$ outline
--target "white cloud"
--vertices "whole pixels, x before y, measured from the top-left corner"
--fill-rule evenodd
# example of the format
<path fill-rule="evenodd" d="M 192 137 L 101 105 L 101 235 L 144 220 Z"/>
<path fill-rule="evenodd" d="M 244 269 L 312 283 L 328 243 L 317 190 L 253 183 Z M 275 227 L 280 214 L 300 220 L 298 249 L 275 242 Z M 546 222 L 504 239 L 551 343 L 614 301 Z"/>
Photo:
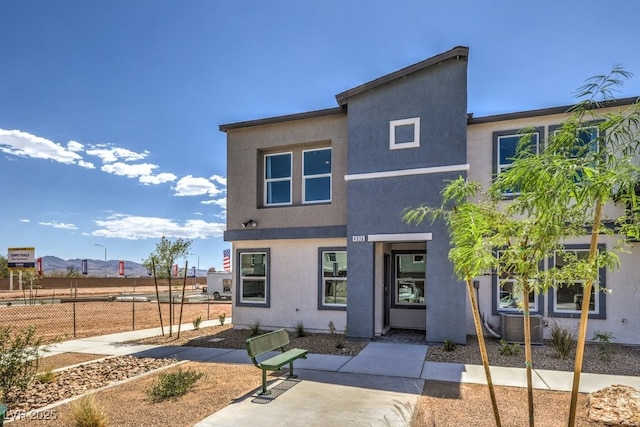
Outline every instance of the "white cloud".
<path fill-rule="evenodd" d="M 159 184 L 167 182 L 171 182 L 175 180 L 177 176 L 171 173 L 161 173 L 157 175 L 147 175 L 139 177 L 139 181 L 144 184 Z"/>
<path fill-rule="evenodd" d="M 25 223 L 29 223 L 32 222 L 28 219 L 21 218 L 20 220 L 19 218 L 19 222 Z"/>
<path fill-rule="evenodd" d="M 95 169 L 95 165 L 93 163 L 80 160 L 77 165 L 87 169 Z"/>
<path fill-rule="evenodd" d="M 227 202 L 226 204 L 227 200 L 225 196 L 224 198 L 217 199 L 213 199 L 200 202 L 201 204 L 208 205 L 214 205 L 226 210 Z"/>
<path fill-rule="evenodd" d="M 84 150 L 84 145 L 76 141 L 75 141 L 72 140 L 67 143 L 67 148 L 69 151 L 76 152 L 80 152 Z"/>
<path fill-rule="evenodd" d="M 214 175 L 209 178 L 209 179 L 225 187 L 227 186 L 227 181 L 226 177 L 223 177 L 218 175 Z"/>
<path fill-rule="evenodd" d="M 181 224 L 171 219 L 155 217 L 132 216 L 120 214 L 115 214 L 104 220 L 99 220 L 95 221 L 98 229 L 90 233 L 92 236 L 136 240 L 150 238 L 160 238 L 164 236 L 168 238 L 186 238 L 188 239 L 221 237 L 227 226 L 223 223 L 211 223 L 201 220 L 188 220 Z"/>
<path fill-rule="evenodd" d="M 12 155 L 21 157 L 51 160 L 65 164 L 74 164 L 82 160 L 81 156 L 72 150 L 50 140 L 17 130 L 8 130 L 0 129 L 0 151 Z M 75 150 L 78 145 L 72 144 Z"/>
<path fill-rule="evenodd" d="M 221 193 L 223 190 L 217 188 L 215 184 L 208 179 L 200 177 L 194 177 L 191 175 L 187 175 L 178 181 L 173 189 L 176 196 L 192 196 L 207 195 L 214 196 Z"/>
<path fill-rule="evenodd" d="M 125 148 L 115 147 L 105 144 L 95 145 L 96 148 L 85 150 L 87 154 L 99 157 L 104 163 L 112 163 L 119 160 L 124 161 L 130 161 L 141 160 L 147 157 L 150 152 L 146 150 L 140 154 Z"/>
<path fill-rule="evenodd" d="M 119 162 L 109 163 L 102 166 L 101 170 L 106 172 L 116 174 L 114 175 L 126 176 L 132 178 L 137 178 L 143 176 L 151 175 L 154 169 L 159 167 L 156 165 L 146 163 L 142 164 L 130 164 Z"/>
<path fill-rule="evenodd" d="M 77 229 L 77 226 L 73 224 L 60 223 L 55 221 L 51 221 L 53 222 L 39 222 L 40 225 L 50 226 L 54 228 L 70 230 Z"/>

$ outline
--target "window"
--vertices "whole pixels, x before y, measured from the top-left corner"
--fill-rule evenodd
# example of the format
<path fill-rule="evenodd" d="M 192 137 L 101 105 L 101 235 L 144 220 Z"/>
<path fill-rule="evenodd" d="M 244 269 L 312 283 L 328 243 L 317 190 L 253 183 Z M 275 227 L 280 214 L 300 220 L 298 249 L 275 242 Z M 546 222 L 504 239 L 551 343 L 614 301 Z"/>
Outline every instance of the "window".
<path fill-rule="evenodd" d="M 391 150 L 398 149 L 413 148 L 420 147 L 420 117 L 407 119 L 397 120 L 390 121 L 390 143 L 389 147 Z"/>
<path fill-rule="evenodd" d="M 238 293 L 239 297 L 237 301 L 239 305 L 256 305 L 269 306 L 269 293 L 268 268 L 269 252 L 266 250 L 256 250 L 254 251 L 239 251 L 237 258 L 240 263 L 238 286 Z"/>
<path fill-rule="evenodd" d="M 530 137 L 527 147 L 531 149 L 535 154 L 539 153 L 540 141 L 542 132 L 542 128 L 536 128 L 533 132 L 529 133 L 521 131 L 506 131 L 494 132 L 494 174 L 497 175 L 509 168 L 513 162 L 515 157 L 519 154 L 518 149 L 524 148 L 519 146 L 521 139 Z M 514 195 L 518 192 L 514 190 L 505 192 L 506 195 Z"/>
<path fill-rule="evenodd" d="M 563 145 L 567 142 L 567 145 L 571 144 L 569 155 L 572 158 L 577 158 L 589 153 L 597 153 L 599 150 L 598 139 L 600 135 L 598 126 L 596 124 L 582 127 L 577 129 L 575 138 L 571 141 L 562 141 Z M 560 132 L 561 126 L 558 125 L 550 127 L 550 131 L 555 137 Z"/>
<path fill-rule="evenodd" d="M 319 250 L 320 260 L 320 287 L 319 285 L 320 294 L 319 309 L 345 309 L 347 302 L 347 254 L 344 248 L 337 249 L 329 248 L 322 248 Z"/>
<path fill-rule="evenodd" d="M 498 268 L 493 277 L 493 289 L 492 293 L 494 300 L 493 306 L 495 307 L 494 314 L 499 312 L 520 311 L 524 308 L 523 299 L 523 291 L 517 284 L 516 280 Z M 532 291 L 529 295 L 528 307 L 531 312 L 541 312 L 542 305 L 541 301 L 542 297 L 537 295 Z M 496 256 L 500 257 L 503 251 L 497 251 Z"/>
<path fill-rule="evenodd" d="M 325 148 L 323 149 L 308 150 L 303 152 L 303 197 L 304 203 L 326 202 L 331 201 L 331 190 L 332 186 L 331 175 L 332 170 L 331 155 L 331 148 Z"/>
<path fill-rule="evenodd" d="M 265 205 L 284 205 L 291 204 L 292 196 L 292 153 L 279 153 L 279 154 L 265 155 Z"/>
<path fill-rule="evenodd" d="M 554 288 L 550 292 L 549 298 L 550 302 L 550 314 L 557 317 L 579 317 L 582 308 L 583 294 L 583 287 L 586 281 L 582 279 L 578 279 L 568 282 L 556 282 Z M 594 281 L 591 291 L 589 310 L 589 318 L 606 318 L 605 301 L 605 293 L 598 289 L 605 287 L 605 280 L 606 274 L 604 268 L 599 268 L 597 281 Z M 588 258 L 589 249 L 588 245 L 567 245 L 563 251 L 557 251 L 549 263 L 551 268 L 554 267 L 560 269 L 572 262 L 577 261 L 586 261 Z M 599 249 L 604 249 L 605 245 L 599 245 Z"/>
<path fill-rule="evenodd" d="M 425 285 L 426 271 L 425 252 L 413 252 L 409 253 L 395 253 L 395 306 L 425 306 Z"/>

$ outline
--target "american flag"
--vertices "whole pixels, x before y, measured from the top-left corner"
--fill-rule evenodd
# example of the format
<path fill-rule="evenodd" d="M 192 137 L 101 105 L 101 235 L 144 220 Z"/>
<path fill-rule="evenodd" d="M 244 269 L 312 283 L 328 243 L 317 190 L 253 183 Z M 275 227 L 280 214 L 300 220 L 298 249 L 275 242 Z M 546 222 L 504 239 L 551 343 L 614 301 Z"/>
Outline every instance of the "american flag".
<path fill-rule="evenodd" d="M 227 249 L 223 250 L 223 269 L 226 271 L 230 271 L 231 264 L 230 263 L 230 249 Z"/>

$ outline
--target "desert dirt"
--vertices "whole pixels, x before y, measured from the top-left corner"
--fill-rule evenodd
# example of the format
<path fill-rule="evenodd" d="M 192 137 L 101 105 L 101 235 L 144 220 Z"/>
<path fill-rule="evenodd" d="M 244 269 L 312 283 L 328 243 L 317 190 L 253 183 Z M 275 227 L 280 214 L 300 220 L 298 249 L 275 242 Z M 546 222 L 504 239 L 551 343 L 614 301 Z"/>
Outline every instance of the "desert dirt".
<path fill-rule="evenodd" d="M 158 327 L 160 326 L 160 316 L 157 302 L 105 301 L 85 301 L 74 303 L 68 302 L 60 304 L 46 303 L 47 298 L 69 297 L 69 291 L 53 290 L 40 290 L 36 304 L 0 306 L 0 323 L 18 329 L 30 326 L 35 327 L 38 334 L 47 343 L 63 340 Z M 190 323 L 199 316 L 204 320 L 216 319 L 223 313 L 227 318 L 231 316 L 231 304 L 224 301 L 210 301 L 199 303 L 185 303 L 182 308 L 182 324 Z M 115 288 L 98 288 L 94 289 L 79 289 L 78 298 L 89 297 L 131 295 L 131 289 Z M 160 303 L 163 326 L 168 326 L 171 312 L 169 303 Z M 25 297 L 21 291 L 1 291 L 0 300 Z M 180 304 L 172 304 L 173 324 L 178 324 L 181 309 Z M 155 287 L 136 288 L 136 293 L 155 293 Z M 25 299 L 30 302 L 28 292 Z"/>

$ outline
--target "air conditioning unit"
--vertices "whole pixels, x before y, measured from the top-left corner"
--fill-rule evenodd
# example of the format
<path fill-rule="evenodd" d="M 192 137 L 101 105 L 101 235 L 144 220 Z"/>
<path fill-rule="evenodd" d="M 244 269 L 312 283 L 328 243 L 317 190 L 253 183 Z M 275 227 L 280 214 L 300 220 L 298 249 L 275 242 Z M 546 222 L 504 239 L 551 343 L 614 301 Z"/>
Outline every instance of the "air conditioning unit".
<path fill-rule="evenodd" d="M 503 339 L 509 343 L 524 343 L 524 318 L 523 314 L 513 314 L 501 313 L 500 318 L 501 322 L 500 327 L 502 340 Z M 530 316 L 531 344 L 543 344 L 543 316 L 538 314 L 534 314 Z"/>

